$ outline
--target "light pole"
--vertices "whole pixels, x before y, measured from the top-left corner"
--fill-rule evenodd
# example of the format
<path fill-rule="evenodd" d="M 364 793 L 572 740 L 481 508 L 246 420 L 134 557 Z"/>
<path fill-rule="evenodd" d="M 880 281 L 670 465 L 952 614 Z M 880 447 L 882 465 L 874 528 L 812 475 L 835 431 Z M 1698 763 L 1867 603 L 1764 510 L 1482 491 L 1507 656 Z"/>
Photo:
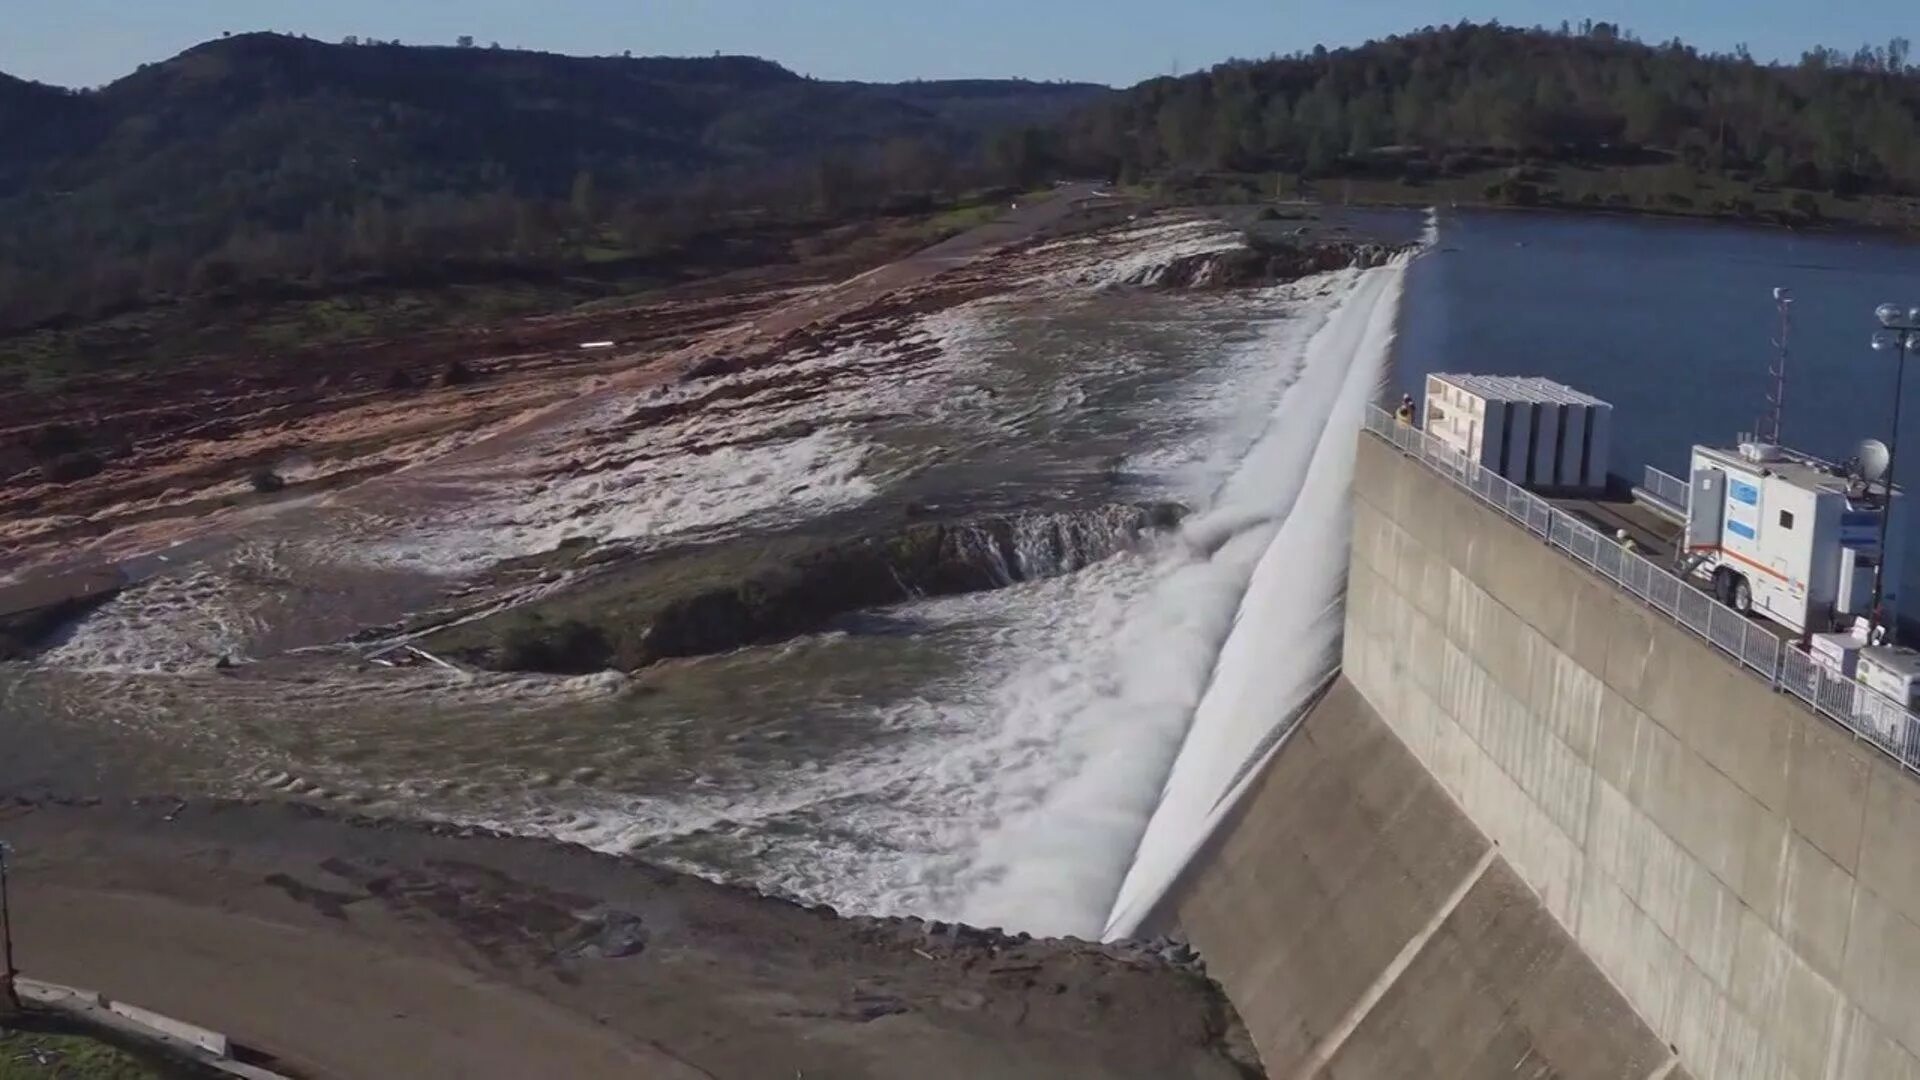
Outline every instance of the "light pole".
<path fill-rule="evenodd" d="M 1772 291 L 1779 317 L 1779 336 L 1773 340 L 1776 351 L 1775 358 L 1770 368 L 1773 384 L 1768 396 L 1768 411 L 1756 427 L 1756 441 L 1778 445 L 1783 442 L 1782 430 L 1787 369 L 1792 322 L 1791 311 L 1794 300 L 1787 288 L 1777 287 Z"/>
<path fill-rule="evenodd" d="M 1885 624 L 1882 604 L 1884 583 L 1888 575 L 1899 571 L 1891 563 L 1888 536 L 1893 509 L 1894 482 L 1900 426 L 1904 364 L 1909 353 L 1920 347 L 1920 306 L 1904 308 L 1897 304 L 1885 303 L 1876 308 L 1875 315 L 1882 328 L 1873 335 L 1872 346 L 1878 352 L 1896 352 L 1896 370 L 1894 391 L 1892 429 L 1889 438 L 1889 462 L 1884 482 L 1885 504 L 1882 510 L 1879 533 L 1879 565 L 1875 575 L 1871 610 L 1874 624 L 1885 629 L 1890 643 L 1893 628 Z"/>

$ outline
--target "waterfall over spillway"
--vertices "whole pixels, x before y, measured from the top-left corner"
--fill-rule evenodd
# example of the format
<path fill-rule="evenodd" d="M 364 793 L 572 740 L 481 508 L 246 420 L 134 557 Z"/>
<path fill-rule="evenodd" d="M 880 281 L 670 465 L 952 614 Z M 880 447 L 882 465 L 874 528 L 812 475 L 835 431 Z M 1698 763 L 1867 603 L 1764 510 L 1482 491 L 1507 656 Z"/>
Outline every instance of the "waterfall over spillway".
<path fill-rule="evenodd" d="M 1251 422 L 1216 490 L 1136 583 L 1109 598 L 1069 653 L 1019 674 L 1008 686 L 1006 729 L 1022 738 L 1057 729 L 1059 738 L 1037 764 L 1024 753 L 1002 760 L 992 783 L 1003 791 L 1036 790 L 1030 809 L 1004 814 L 973 863 L 958 916 L 969 922 L 1088 937 L 1131 929 L 1196 849 L 1237 778 L 1291 711 L 1319 685 L 1336 661 L 1345 560 L 1347 482 L 1362 411 L 1378 384 L 1391 338 L 1405 257 L 1384 267 L 1327 275 L 1296 318 L 1276 326 L 1260 362 L 1292 376 Z"/>
<path fill-rule="evenodd" d="M 1213 672 L 1106 923 L 1106 937 L 1132 934 L 1230 807 L 1239 788 L 1255 773 L 1286 725 L 1318 689 L 1338 659 L 1351 509 L 1350 490 L 1357 434 L 1364 409 L 1384 376 L 1407 259 L 1370 272 L 1310 344 L 1305 376 L 1288 397 L 1298 412 L 1319 417 L 1317 435 L 1307 457 L 1287 460 L 1288 475 L 1235 476 L 1262 487 L 1277 519 L 1243 596 Z"/>

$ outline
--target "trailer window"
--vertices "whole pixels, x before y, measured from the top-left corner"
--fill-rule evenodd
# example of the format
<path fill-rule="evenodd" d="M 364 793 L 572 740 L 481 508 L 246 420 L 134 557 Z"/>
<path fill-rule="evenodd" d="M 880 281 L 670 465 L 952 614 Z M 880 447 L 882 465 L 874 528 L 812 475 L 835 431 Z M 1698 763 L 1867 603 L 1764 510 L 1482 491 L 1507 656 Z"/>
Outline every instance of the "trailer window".
<path fill-rule="evenodd" d="M 1779 524 L 1782 529 L 1793 529 L 1794 515 L 1788 511 L 1783 510 L 1779 512 Z"/>

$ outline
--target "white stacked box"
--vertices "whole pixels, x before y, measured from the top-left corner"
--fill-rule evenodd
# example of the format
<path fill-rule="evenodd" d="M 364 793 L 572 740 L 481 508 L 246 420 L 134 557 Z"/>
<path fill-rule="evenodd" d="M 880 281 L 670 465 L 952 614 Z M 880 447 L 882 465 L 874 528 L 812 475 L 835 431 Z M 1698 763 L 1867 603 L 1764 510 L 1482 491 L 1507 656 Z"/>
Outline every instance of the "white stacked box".
<path fill-rule="evenodd" d="M 1535 377 L 1491 376 L 1441 373 L 1427 376 L 1423 423 L 1428 433 L 1464 456 L 1518 484 L 1541 490 L 1577 492 L 1602 490 L 1606 486 L 1612 406 L 1554 381 Z"/>

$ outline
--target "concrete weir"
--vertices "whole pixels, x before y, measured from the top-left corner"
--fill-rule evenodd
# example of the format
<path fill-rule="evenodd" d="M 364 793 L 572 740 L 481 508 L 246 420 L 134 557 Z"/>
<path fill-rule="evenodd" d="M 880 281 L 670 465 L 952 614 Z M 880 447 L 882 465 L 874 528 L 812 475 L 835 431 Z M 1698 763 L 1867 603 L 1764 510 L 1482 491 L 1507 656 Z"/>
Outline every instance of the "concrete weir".
<path fill-rule="evenodd" d="M 1818 1080 L 1920 1080 L 1920 780 L 1637 601 L 1376 437 L 1362 434 L 1355 471 L 1353 543 L 1342 678 L 1304 719 L 1160 910 L 1184 930 L 1237 1004 L 1273 1077 L 1581 1077 Z"/>

